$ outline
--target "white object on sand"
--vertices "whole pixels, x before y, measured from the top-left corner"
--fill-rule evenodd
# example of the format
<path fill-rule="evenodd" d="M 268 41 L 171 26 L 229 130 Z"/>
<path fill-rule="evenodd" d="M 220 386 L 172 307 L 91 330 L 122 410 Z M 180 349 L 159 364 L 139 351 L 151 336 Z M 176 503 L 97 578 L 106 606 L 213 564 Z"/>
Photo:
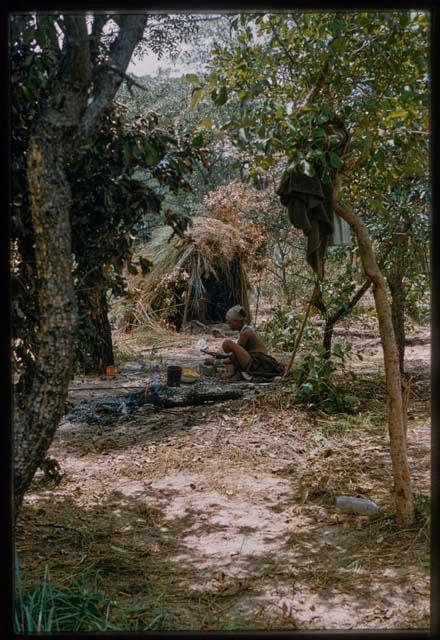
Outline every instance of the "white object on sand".
<path fill-rule="evenodd" d="M 201 350 L 206 349 L 208 345 L 205 339 L 201 338 L 195 344 L 195 348 Z"/>

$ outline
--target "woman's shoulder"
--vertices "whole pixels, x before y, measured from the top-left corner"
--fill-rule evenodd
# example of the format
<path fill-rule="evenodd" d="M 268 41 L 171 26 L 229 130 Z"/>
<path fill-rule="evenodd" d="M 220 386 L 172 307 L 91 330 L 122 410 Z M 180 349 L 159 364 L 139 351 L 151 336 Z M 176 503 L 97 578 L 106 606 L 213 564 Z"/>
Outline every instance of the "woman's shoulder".
<path fill-rule="evenodd" d="M 240 331 L 240 333 L 255 333 L 255 329 L 250 325 L 246 325 L 248 324 L 244 325 L 243 326 Z"/>

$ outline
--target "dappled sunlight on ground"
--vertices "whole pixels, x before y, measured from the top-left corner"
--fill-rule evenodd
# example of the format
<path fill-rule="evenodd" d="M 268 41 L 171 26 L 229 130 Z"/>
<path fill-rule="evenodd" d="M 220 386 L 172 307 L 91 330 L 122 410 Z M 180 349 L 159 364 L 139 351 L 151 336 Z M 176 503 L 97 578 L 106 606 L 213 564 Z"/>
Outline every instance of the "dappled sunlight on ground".
<path fill-rule="evenodd" d="M 92 424 L 63 422 L 48 455 L 57 458 L 64 476 L 57 487 L 48 486 L 39 471 L 25 503 L 16 534 L 23 575 L 38 581 L 47 562 L 52 580 L 61 585 L 83 571 L 99 572 L 101 589 L 121 604 L 146 604 L 162 593 L 175 619 L 175 629 L 380 629 L 427 628 L 429 623 L 429 526 L 420 521 L 412 529 L 400 531 L 394 526 L 391 467 L 382 378 L 368 371 L 373 364 L 366 355 L 362 375 L 352 383 L 363 404 L 359 416 L 328 416 L 293 405 L 287 392 L 275 384 L 259 394 L 223 404 L 157 411 L 147 407 L 113 421 Z M 430 495 L 429 361 L 418 350 L 416 360 L 408 363 L 414 392 L 409 402 L 408 449 L 416 494 Z M 112 380 L 76 379 L 72 385 L 71 401 L 123 392 L 123 386 L 143 387 L 154 362 L 140 358 L 121 363 L 121 375 Z M 375 501 L 382 509 L 376 518 L 341 514 L 335 511 L 334 499 L 337 494 L 362 495 Z M 163 360 L 195 365 L 197 354 L 191 352 L 194 336 L 185 336 L 180 346 L 173 342 Z"/>

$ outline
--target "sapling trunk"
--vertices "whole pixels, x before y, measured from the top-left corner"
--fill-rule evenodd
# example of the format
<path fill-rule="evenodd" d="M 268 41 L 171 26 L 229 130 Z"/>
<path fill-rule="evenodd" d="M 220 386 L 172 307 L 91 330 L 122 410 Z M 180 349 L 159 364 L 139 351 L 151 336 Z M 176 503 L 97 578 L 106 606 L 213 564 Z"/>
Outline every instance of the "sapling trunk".
<path fill-rule="evenodd" d="M 407 455 L 407 446 L 406 442 L 404 406 L 402 395 L 399 354 L 394 333 L 391 310 L 387 295 L 385 280 L 377 264 L 368 230 L 366 226 L 351 209 L 338 201 L 336 188 L 334 205 L 336 213 L 348 222 L 354 231 L 356 236 L 363 268 L 366 275 L 372 282 L 373 290 L 381 340 L 383 350 L 388 404 L 388 421 L 391 451 L 392 469 L 393 473 L 397 522 L 398 526 L 404 528 L 411 526 L 415 519 L 413 497 Z"/>

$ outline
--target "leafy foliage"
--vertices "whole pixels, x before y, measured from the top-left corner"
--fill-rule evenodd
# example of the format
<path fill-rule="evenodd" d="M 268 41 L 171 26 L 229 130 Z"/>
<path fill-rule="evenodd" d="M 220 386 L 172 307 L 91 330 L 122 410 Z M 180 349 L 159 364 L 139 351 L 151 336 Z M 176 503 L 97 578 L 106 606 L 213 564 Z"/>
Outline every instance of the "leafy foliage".
<path fill-rule="evenodd" d="M 297 315 L 290 307 L 281 305 L 271 309 L 271 318 L 260 326 L 259 330 L 264 338 L 270 349 L 279 349 L 287 351 L 292 349 L 297 331 L 299 327 L 299 323 Z"/>
<path fill-rule="evenodd" d="M 367 223 L 379 254 L 384 251 L 391 234 L 401 231 L 401 223 L 409 224 L 405 280 L 409 301 L 415 297 L 410 291 L 413 282 L 423 283 L 426 272 L 426 256 L 421 255 L 428 242 L 426 231 L 429 225 L 426 202 L 414 194 L 427 189 L 429 105 L 428 80 L 428 15 L 418 11 L 392 11 L 387 12 L 334 12 L 330 13 L 248 14 L 235 17 L 231 22 L 237 36 L 227 44 L 214 47 L 203 90 L 217 104 L 238 106 L 239 116 L 230 119 L 225 125 L 236 148 L 247 157 L 249 177 L 256 177 L 259 170 L 273 168 L 276 175 L 287 166 L 330 182 L 337 173 L 343 178 L 343 195 Z M 348 303 L 356 283 L 347 265 L 347 279 L 341 272 L 336 282 L 326 284 L 325 297 L 330 307 L 337 308 Z M 398 250 L 396 246 L 388 257 L 389 268 L 396 264 Z"/>
<path fill-rule="evenodd" d="M 237 39 L 228 47 L 216 47 L 206 87 L 216 102 L 224 99 L 241 103 L 241 117 L 228 123 L 237 147 L 255 151 L 255 165 L 262 161 L 273 165 L 277 151 L 286 154 L 291 162 L 308 173 L 320 166 L 321 178 L 341 168 L 344 159 L 335 151 L 341 146 L 340 131 L 346 130 L 350 135 L 349 154 L 368 153 L 368 161 L 390 177 L 396 170 L 385 161 L 384 148 L 396 137 L 394 144 L 407 149 L 413 145 L 415 130 L 425 130 L 427 122 L 427 14 L 405 12 L 297 13 L 249 15 L 237 17 L 233 25 L 237 32 Z M 423 152 L 415 156 L 423 161 Z"/>
<path fill-rule="evenodd" d="M 325 351 L 321 345 L 309 343 L 307 349 L 307 357 L 293 370 L 292 375 L 294 382 L 291 389 L 296 402 L 304 404 L 311 409 L 318 409 L 328 413 L 348 413 L 352 414 L 358 411 L 360 403 L 357 397 L 347 394 L 346 390 L 335 385 L 331 380 L 333 372 L 344 369 L 346 357 L 351 350 L 351 345 L 339 343 L 335 345 L 332 354 L 332 358 L 325 358 Z"/>
<path fill-rule="evenodd" d="M 153 110 L 159 114 L 162 126 L 175 129 L 180 138 L 190 147 L 197 151 L 193 174 L 188 180 L 192 191 L 166 194 L 163 206 L 183 213 L 187 216 L 202 215 L 206 214 L 206 209 L 202 203 L 203 196 L 220 185 L 240 177 L 236 158 L 227 147 L 227 137 L 220 129 L 226 118 L 222 110 L 217 109 L 212 103 L 197 103 L 192 82 L 197 76 L 189 74 L 185 77 L 171 77 L 165 72 L 156 77 L 144 76 L 140 81 L 146 90 L 130 96 L 126 88 L 122 86 L 117 98 L 127 106 L 127 120 L 136 120 L 140 114 Z"/>
<path fill-rule="evenodd" d="M 185 177 L 191 172 L 194 155 L 192 148 L 182 144 L 172 131 L 159 128 L 157 114 L 151 113 L 128 125 L 125 112 L 120 106 L 114 106 L 107 113 L 93 139 L 85 141 L 77 156 L 68 166 L 73 198 L 72 230 L 73 234 L 72 245 L 75 258 L 74 274 L 80 309 L 81 322 L 79 327 L 78 346 L 79 363 L 83 366 L 96 367 L 95 347 L 97 339 L 93 316 L 99 313 L 100 297 L 92 301 L 91 292 L 110 293 L 115 296 L 123 294 L 125 290 L 125 282 L 121 273 L 126 262 L 132 271 L 138 269 L 131 263 L 133 244 L 137 231 L 147 217 L 157 217 L 161 209 L 161 203 L 166 193 L 190 188 Z"/>
<path fill-rule="evenodd" d="M 83 139 L 66 164 L 73 202 L 71 217 L 74 279 L 79 301 L 80 321 L 78 336 L 78 355 L 80 366 L 97 367 L 97 306 L 105 313 L 107 291 L 117 295 L 125 288 L 120 270 L 130 260 L 134 234 L 151 226 L 151 219 L 160 213 L 161 203 L 167 194 L 192 190 L 187 178 L 193 169 L 194 159 L 199 152 L 186 137 L 181 136 L 170 127 L 160 128 L 157 114 L 150 111 L 129 123 L 124 107 L 113 105 L 105 113 L 97 130 L 89 139 Z M 12 197 L 12 216 L 14 361 L 17 371 L 24 366 L 32 366 L 36 343 L 35 329 L 38 315 L 38 285 L 34 264 L 34 232 L 30 215 L 26 171 L 26 151 L 33 124 L 38 118 L 50 93 L 59 60 L 60 51 L 53 44 L 54 24 L 62 24 L 62 16 L 28 16 L 14 18 L 12 22 L 13 44 L 11 51 L 12 119 L 12 166 L 13 174 Z M 107 59 L 115 33 L 119 27 L 114 23 L 114 30 L 94 42 L 94 57 L 103 65 Z M 162 32 L 160 41 L 158 29 L 169 23 L 162 16 L 150 24 L 156 25 L 157 32 L 150 45 L 154 48 L 169 42 L 172 48 L 171 33 Z M 187 21 L 183 18 L 176 21 L 176 28 L 183 29 Z"/>

